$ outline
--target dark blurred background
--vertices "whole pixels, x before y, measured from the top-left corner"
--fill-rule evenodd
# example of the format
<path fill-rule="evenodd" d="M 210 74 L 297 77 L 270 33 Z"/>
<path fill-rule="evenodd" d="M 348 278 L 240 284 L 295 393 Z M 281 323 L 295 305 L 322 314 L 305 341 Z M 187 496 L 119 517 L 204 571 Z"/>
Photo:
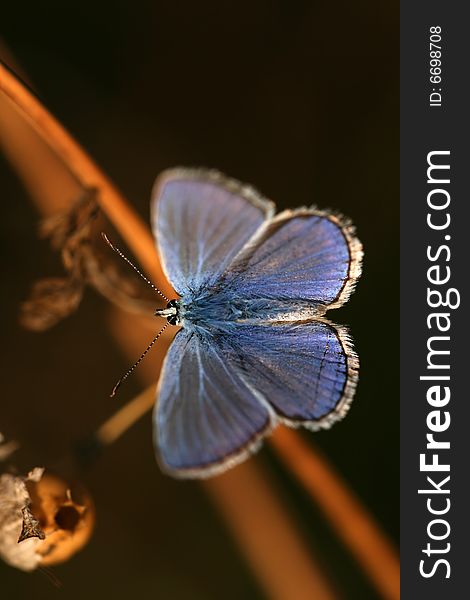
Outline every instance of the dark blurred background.
<path fill-rule="evenodd" d="M 328 315 L 334 321 L 350 325 L 362 364 L 358 393 L 348 417 L 330 431 L 308 435 L 324 452 L 389 534 L 398 543 L 398 2 L 238 1 L 161 2 L 148 0 L 105 2 L 85 0 L 80 3 L 2 3 L 2 38 L 49 109 L 78 139 L 148 221 L 150 189 L 158 172 L 176 165 L 214 167 L 253 185 L 283 208 L 311 204 L 338 209 L 352 218 L 365 248 L 364 272 L 356 293 L 345 307 Z M 99 511 L 96 532 L 90 544 L 71 561 L 53 570 L 64 585 L 60 591 L 38 574 L 26 575 L 0 564 L 0 594 L 5 598 L 140 598 L 230 600 L 263 598 L 262 592 L 199 484 L 176 482 L 160 474 L 153 458 L 150 416 L 140 422 L 102 456 L 86 477 Z M 43 335 L 21 330 L 16 314 L 34 279 L 61 273 L 60 263 L 46 242 L 37 239 L 37 215 L 13 170 L 2 157 L 0 163 L 2 214 L 0 222 L 3 354 L 1 365 L 0 431 L 26 445 L 35 461 L 58 455 L 111 414 L 117 403 L 108 398 L 110 388 L 127 365 L 104 324 L 105 303 L 89 290 L 79 312 Z M 366 600 L 377 595 L 302 489 L 266 447 L 260 458 L 274 477 L 287 508 L 293 513 L 318 560 L 345 598 Z M 140 389 L 135 378 L 116 402 L 123 403 Z"/>

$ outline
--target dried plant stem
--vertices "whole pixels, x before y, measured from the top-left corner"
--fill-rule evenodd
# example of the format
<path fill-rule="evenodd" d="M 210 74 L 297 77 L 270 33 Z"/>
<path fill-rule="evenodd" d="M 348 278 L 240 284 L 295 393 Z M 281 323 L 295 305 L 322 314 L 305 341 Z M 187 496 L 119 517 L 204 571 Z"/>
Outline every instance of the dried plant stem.
<path fill-rule="evenodd" d="M 96 433 L 97 439 L 104 445 L 108 445 L 113 443 L 143 416 L 149 412 L 155 404 L 156 390 L 156 383 L 148 387 L 125 405 L 100 426 Z"/>
<path fill-rule="evenodd" d="M 340 538 L 344 541 L 384 598 L 391 600 L 396 600 L 400 597 L 399 582 L 399 560 L 393 547 L 371 516 L 363 507 L 355 496 L 340 480 L 326 460 L 309 445 L 303 441 L 299 433 L 284 427 L 276 430 L 270 441 L 282 461 L 301 483 L 314 501 L 318 503 L 332 524 Z"/>
<path fill-rule="evenodd" d="M 95 188 L 99 190 L 98 200 L 102 209 L 131 249 L 145 271 L 163 287 L 163 292 L 170 297 L 174 297 L 174 292 L 163 274 L 151 234 L 144 223 L 123 197 L 117 189 L 66 130 L 6 68 L 0 64 L 0 90 L 52 150 L 61 158 L 64 165 L 83 188 Z"/>
<path fill-rule="evenodd" d="M 298 600 L 326 600 L 338 597 L 327 580 L 320 566 L 314 562 L 311 550 L 306 548 L 285 508 L 278 499 L 278 494 L 254 459 L 220 476 L 203 482 L 209 492 L 218 510 L 224 517 L 232 532 L 233 536 L 251 564 L 268 597 L 277 600 L 293 599 Z"/>

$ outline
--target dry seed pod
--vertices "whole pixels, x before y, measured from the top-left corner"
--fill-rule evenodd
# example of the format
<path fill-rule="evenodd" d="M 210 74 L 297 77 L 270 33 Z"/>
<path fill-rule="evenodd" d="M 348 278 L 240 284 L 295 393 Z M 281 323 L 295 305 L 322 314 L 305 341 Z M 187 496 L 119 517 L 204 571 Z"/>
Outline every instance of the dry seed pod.
<path fill-rule="evenodd" d="M 93 505 L 88 492 L 74 490 L 62 479 L 49 473 L 43 474 L 43 469 L 35 469 L 26 478 L 8 474 L 0 475 L 0 555 L 8 564 L 25 571 L 31 571 L 40 566 L 50 566 L 66 561 L 87 543 L 92 533 L 95 518 Z"/>
<path fill-rule="evenodd" d="M 40 481 L 29 483 L 28 487 L 32 501 L 31 508 L 32 513 L 39 521 L 46 536 L 45 540 L 38 544 L 36 551 L 41 557 L 40 562 L 41 567 L 57 564 L 67 560 L 87 543 L 93 530 L 95 518 L 94 507 L 89 493 L 82 489 L 72 488 L 61 478 L 46 472 Z"/>

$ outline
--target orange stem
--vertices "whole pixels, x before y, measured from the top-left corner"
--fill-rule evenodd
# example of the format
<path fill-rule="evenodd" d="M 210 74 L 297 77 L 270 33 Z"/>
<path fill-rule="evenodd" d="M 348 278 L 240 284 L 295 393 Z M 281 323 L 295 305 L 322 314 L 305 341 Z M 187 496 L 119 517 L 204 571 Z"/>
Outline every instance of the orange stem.
<path fill-rule="evenodd" d="M 393 547 L 379 527 L 351 491 L 347 488 L 324 458 L 301 438 L 299 432 L 280 426 L 269 440 L 282 461 L 302 484 L 315 502 L 317 502 L 326 515 L 339 536 L 349 548 L 384 598 L 396 600 L 400 597 L 399 582 L 399 560 Z"/>
<path fill-rule="evenodd" d="M 89 156 L 64 128 L 15 77 L 0 63 L 0 90 L 29 123 L 47 145 L 62 159 L 63 163 L 84 189 L 96 187 L 99 191 L 98 200 L 103 210 L 129 246 L 146 272 L 163 286 L 163 292 L 169 297 L 175 296 L 174 292 L 163 273 L 152 236 L 146 225 L 131 207 L 113 184 Z"/>
<path fill-rule="evenodd" d="M 237 543 L 247 557 L 254 571 L 263 585 L 268 597 L 277 600 L 293 599 L 298 600 L 323 600 L 339 598 L 320 568 L 313 559 L 312 552 L 306 547 L 294 524 L 279 499 L 275 489 L 256 461 L 252 459 L 218 477 L 208 480 L 204 483 L 219 511 L 225 518 Z"/>

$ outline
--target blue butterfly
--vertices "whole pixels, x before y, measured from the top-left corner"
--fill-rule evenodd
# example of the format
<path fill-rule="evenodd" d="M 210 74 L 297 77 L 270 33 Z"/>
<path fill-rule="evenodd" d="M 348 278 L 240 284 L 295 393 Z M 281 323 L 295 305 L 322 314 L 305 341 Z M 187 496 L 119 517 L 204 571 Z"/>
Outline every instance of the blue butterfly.
<path fill-rule="evenodd" d="M 242 461 L 258 449 L 263 438 L 280 422 L 293 427 L 301 425 L 313 430 L 329 427 L 346 413 L 352 400 L 358 377 L 358 361 L 346 329 L 329 322 L 324 316 L 327 310 L 340 307 L 349 297 L 361 272 L 362 248 L 349 221 L 338 215 L 312 208 L 289 209 L 275 216 L 275 206 L 250 187 L 212 170 L 175 169 L 164 172 L 156 181 L 152 198 L 152 226 L 164 271 L 179 296 L 155 314 L 180 327 L 167 353 L 159 380 L 154 418 L 155 442 L 159 463 L 165 472 L 178 477 L 205 477 L 217 474 Z"/>

